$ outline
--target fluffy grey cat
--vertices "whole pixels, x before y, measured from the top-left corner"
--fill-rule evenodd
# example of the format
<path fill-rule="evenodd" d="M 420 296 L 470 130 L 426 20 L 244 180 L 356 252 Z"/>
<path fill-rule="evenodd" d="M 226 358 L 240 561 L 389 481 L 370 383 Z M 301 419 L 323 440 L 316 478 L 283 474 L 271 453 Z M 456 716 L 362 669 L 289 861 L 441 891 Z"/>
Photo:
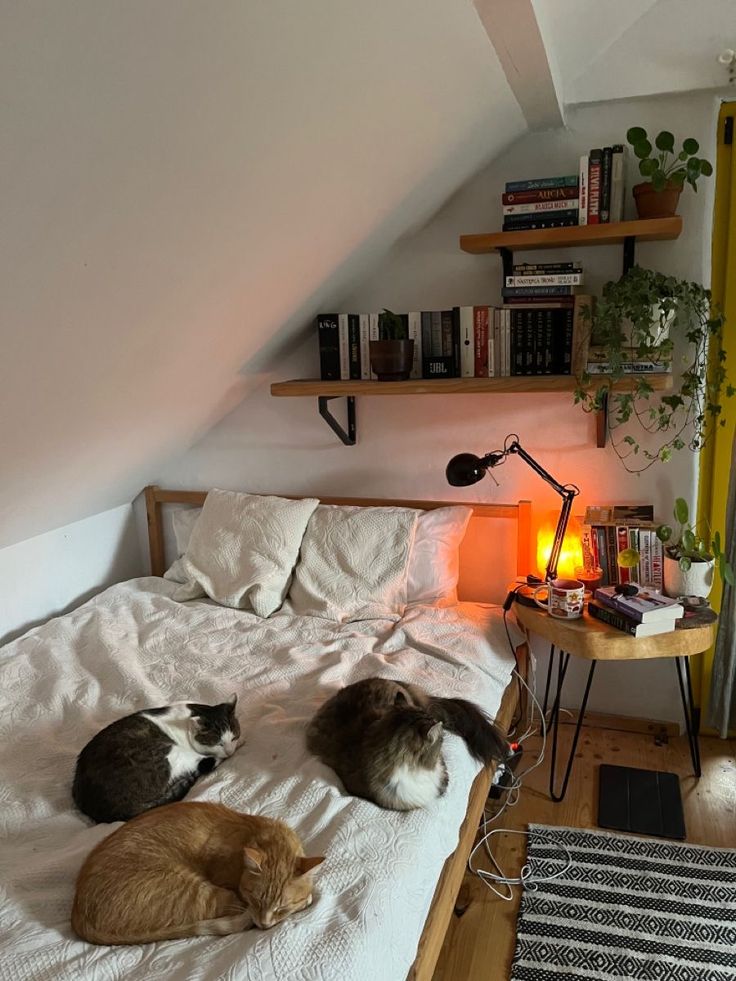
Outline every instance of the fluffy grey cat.
<path fill-rule="evenodd" d="M 240 735 L 240 727 L 235 714 L 236 694 L 227 701 L 214 706 L 180 701 L 167 706 L 142 710 L 114 722 L 98 733 L 82 750 L 77 761 L 72 793 L 77 808 L 97 822 L 109 822 L 127 820 L 153 807 L 181 800 L 201 775 L 208 773 L 235 751 Z"/>
<path fill-rule="evenodd" d="M 334 695 L 320 708 L 307 727 L 308 749 L 335 771 L 350 794 L 370 800 L 384 808 L 406 810 L 424 806 L 444 794 L 449 779 L 442 751 L 443 727 L 461 736 L 474 757 L 487 766 L 493 759 L 505 760 L 509 753 L 508 744 L 501 732 L 478 707 L 461 698 L 433 698 L 417 686 L 376 678 L 369 678 L 346 687 Z"/>

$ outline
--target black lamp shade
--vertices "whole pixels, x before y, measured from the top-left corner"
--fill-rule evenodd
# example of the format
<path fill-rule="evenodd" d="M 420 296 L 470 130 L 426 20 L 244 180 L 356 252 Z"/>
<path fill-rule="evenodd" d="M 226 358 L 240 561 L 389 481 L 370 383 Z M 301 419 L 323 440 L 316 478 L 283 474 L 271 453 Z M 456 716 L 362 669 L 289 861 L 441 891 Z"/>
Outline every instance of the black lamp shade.
<path fill-rule="evenodd" d="M 453 486 L 466 486 L 471 485 L 479 481 L 485 476 L 488 465 L 480 457 L 470 453 L 463 453 L 453 457 L 449 462 L 446 469 L 446 476 L 449 484 Z"/>

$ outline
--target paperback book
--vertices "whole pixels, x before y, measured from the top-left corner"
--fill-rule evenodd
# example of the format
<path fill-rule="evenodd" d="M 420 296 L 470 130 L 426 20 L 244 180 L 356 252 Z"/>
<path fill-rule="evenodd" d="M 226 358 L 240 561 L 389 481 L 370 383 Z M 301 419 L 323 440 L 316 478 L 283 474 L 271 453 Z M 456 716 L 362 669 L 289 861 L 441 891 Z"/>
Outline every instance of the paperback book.
<path fill-rule="evenodd" d="M 639 623 L 650 623 L 660 621 L 672 621 L 684 615 L 684 607 L 676 600 L 641 587 L 636 594 L 629 596 L 617 593 L 614 586 L 606 586 L 597 588 L 593 596 L 600 604 L 622 614 Z"/>
<path fill-rule="evenodd" d="M 675 630 L 675 618 L 651 622 L 639 622 L 623 614 L 600 603 L 592 598 L 588 603 L 588 614 L 594 618 L 634 637 L 648 637 L 668 633 Z"/>

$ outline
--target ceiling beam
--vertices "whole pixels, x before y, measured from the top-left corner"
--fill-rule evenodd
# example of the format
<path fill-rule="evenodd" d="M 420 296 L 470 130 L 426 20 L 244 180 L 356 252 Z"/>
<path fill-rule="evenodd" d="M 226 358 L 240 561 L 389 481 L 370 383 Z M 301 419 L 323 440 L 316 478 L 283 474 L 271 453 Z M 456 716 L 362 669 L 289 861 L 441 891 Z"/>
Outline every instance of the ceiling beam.
<path fill-rule="evenodd" d="M 530 128 L 534 130 L 546 129 L 564 125 L 562 108 L 549 59 L 531 0 L 514 0 L 513 4 L 506 0 L 474 0 L 474 4 L 503 69 L 510 87 Z"/>

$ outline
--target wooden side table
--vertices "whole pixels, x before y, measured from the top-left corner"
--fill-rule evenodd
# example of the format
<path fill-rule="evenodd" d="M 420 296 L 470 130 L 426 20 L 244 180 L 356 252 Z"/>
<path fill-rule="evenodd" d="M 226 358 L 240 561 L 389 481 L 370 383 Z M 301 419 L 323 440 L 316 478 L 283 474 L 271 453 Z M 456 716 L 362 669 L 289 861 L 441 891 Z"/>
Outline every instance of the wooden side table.
<path fill-rule="evenodd" d="M 555 652 L 559 654 L 557 670 L 557 686 L 551 711 L 552 749 L 550 775 L 550 795 L 556 803 L 564 799 L 595 670 L 598 661 L 620 661 L 670 657 L 675 661 L 693 768 L 697 778 L 701 775 L 698 729 L 693 700 L 689 658 L 708 649 L 715 641 L 716 623 L 648 637 L 636 638 L 603 623 L 585 613 L 581 618 L 570 620 L 554 618 L 541 609 L 516 602 L 514 607 L 518 623 L 551 642 L 550 661 L 545 690 L 543 711 L 546 712 Z M 560 793 L 555 791 L 558 733 L 561 697 L 567 667 L 571 655 L 590 661 L 590 668 Z"/>

